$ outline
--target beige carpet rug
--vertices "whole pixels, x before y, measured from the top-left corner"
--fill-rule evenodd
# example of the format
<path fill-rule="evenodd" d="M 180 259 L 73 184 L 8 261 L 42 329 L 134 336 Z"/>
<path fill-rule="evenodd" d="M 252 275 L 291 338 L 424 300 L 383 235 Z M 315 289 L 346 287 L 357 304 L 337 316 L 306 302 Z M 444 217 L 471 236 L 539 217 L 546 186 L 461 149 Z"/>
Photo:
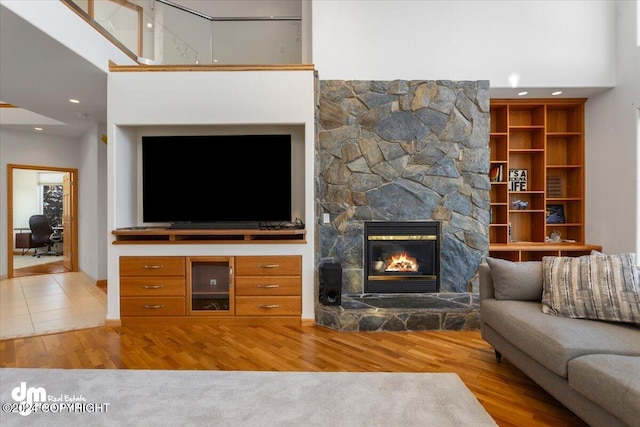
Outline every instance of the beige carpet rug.
<path fill-rule="evenodd" d="M 146 426 L 290 426 L 294 427 L 311 426 L 394 426 L 480 427 L 497 425 L 455 373 L 345 373 L 214 371 L 21 369 L 0 368 L 1 401 L 3 405 L 0 420 L 1 426 L 121 426 L 125 425 Z M 30 408 L 29 401 L 37 403 L 39 398 L 46 401 L 35 411 L 22 415 L 11 410 Z"/>

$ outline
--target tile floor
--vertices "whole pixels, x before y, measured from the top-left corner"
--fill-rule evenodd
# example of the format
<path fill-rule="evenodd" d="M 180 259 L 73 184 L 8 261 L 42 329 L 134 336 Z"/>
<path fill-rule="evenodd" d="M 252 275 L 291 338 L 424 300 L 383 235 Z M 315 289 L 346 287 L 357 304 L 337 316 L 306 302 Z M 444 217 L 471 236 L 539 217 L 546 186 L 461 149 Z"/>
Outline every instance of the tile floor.
<path fill-rule="evenodd" d="M 50 274 L 0 280 L 0 339 L 37 335 L 104 325 L 106 316 L 106 295 L 99 289 L 82 273 L 68 272 L 70 273 Z"/>

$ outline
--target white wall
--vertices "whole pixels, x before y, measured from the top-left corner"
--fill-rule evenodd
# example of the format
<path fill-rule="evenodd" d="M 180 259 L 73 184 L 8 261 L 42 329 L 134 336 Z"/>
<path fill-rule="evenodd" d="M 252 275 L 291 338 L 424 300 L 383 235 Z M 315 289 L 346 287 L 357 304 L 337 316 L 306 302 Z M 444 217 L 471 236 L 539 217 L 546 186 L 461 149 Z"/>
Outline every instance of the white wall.
<path fill-rule="evenodd" d="M 507 79 L 510 73 L 520 73 L 520 87 L 612 87 L 615 82 L 614 2 L 603 0 L 572 1 L 486 0 L 479 1 L 395 0 L 362 1 L 356 0 L 325 1 L 312 2 L 313 61 L 322 80 L 384 80 L 407 79 L 490 80 L 491 87 L 510 87 Z"/>
<path fill-rule="evenodd" d="M 637 44 L 638 30 L 638 3 L 634 1 L 618 1 L 616 10 L 617 58 L 615 63 L 617 71 L 617 83 L 614 89 L 589 99 L 586 105 L 586 142 L 587 169 L 586 189 L 587 207 L 586 211 L 587 233 L 587 241 L 602 244 L 605 253 L 640 252 L 637 225 L 638 212 L 636 207 L 638 198 L 638 110 L 640 106 L 640 48 Z"/>
<path fill-rule="evenodd" d="M 97 161 L 96 170 L 97 174 L 96 189 L 98 193 L 96 226 L 97 240 L 98 245 L 96 254 L 97 264 L 97 274 L 95 277 L 99 280 L 106 280 L 108 271 L 108 245 L 110 244 L 107 213 L 107 146 L 101 139 L 97 148 Z M 98 127 L 98 134 L 107 136 L 107 131 L 106 124 L 100 124 Z"/>
<path fill-rule="evenodd" d="M 109 75 L 108 138 L 108 230 L 138 225 L 137 152 L 141 131 L 161 127 L 186 130 L 226 129 L 232 126 L 248 126 L 254 129 L 261 126 L 293 127 L 301 130 L 304 146 L 303 166 L 304 208 L 304 221 L 307 225 L 306 244 L 280 244 L 142 245 L 108 245 L 108 319 L 120 319 L 118 257 L 126 255 L 149 256 L 169 254 L 181 256 L 301 255 L 303 259 L 302 319 L 314 319 L 314 179 L 314 71 L 256 72 L 114 72 Z M 170 155 L 167 162 L 167 171 L 171 171 Z M 237 156 L 243 156 L 240 149 Z"/>
<path fill-rule="evenodd" d="M 78 252 L 78 263 L 82 271 L 95 280 L 101 280 L 106 279 L 107 265 L 106 248 L 108 237 L 105 209 L 106 205 L 106 176 L 104 172 L 106 168 L 106 146 L 100 139 L 99 125 L 95 125 L 81 137 L 78 150 L 82 167 L 78 173 L 78 190 L 80 205 L 77 219 L 79 230 L 78 242 L 80 250 Z"/>
<path fill-rule="evenodd" d="M 15 169 L 13 179 L 13 228 L 29 228 L 29 219 L 31 215 L 40 213 L 39 201 L 37 196 L 38 182 L 38 171 L 29 169 Z M 3 188 L 2 191 L 8 191 L 8 188 Z"/>

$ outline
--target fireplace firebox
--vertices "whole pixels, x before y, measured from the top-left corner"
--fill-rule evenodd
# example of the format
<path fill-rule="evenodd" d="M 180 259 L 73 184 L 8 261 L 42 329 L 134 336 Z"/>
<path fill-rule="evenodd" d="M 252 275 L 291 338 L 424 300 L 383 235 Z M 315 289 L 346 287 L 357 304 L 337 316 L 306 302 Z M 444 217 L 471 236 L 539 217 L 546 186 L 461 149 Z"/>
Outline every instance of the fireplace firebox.
<path fill-rule="evenodd" d="M 364 223 L 365 254 L 364 271 L 364 293 L 418 293 L 439 292 L 440 248 L 440 221 L 409 221 L 403 222 L 381 221 L 373 221 Z"/>

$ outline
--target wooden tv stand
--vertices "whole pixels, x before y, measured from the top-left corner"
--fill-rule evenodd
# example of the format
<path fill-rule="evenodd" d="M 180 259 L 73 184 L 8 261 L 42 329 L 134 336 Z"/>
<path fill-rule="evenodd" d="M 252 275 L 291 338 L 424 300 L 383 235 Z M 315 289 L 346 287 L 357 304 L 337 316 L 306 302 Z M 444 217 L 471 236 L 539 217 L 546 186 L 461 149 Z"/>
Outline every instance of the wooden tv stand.
<path fill-rule="evenodd" d="M 272 255 L 266 256 L 119 256 L 120 302 L 120 315 L 122 324 L 171 324 L 182 323 L 243 324 L 256 325 L 268 323 L 295 325 L 301 325 L 302 305 L 302 257 L 298 255 Z M 305 243 L 306 233 L 304 229 L 259 230 L 253 229 L 171 229 L 163 227 L 132 227 L 113 230 L 115 245 L 200 244 L 280 244 Z"/>
<path fill-rule="evenodd" d="M 121 256 L 119 260 L 120 270 L 120 303 L 122 324 L 167 324 L 186 323 L 239 324 L 256 325 L 268 323 L 274 324 L 301 325 L 302 298 L 301 255 L 277 256 Z"/>

